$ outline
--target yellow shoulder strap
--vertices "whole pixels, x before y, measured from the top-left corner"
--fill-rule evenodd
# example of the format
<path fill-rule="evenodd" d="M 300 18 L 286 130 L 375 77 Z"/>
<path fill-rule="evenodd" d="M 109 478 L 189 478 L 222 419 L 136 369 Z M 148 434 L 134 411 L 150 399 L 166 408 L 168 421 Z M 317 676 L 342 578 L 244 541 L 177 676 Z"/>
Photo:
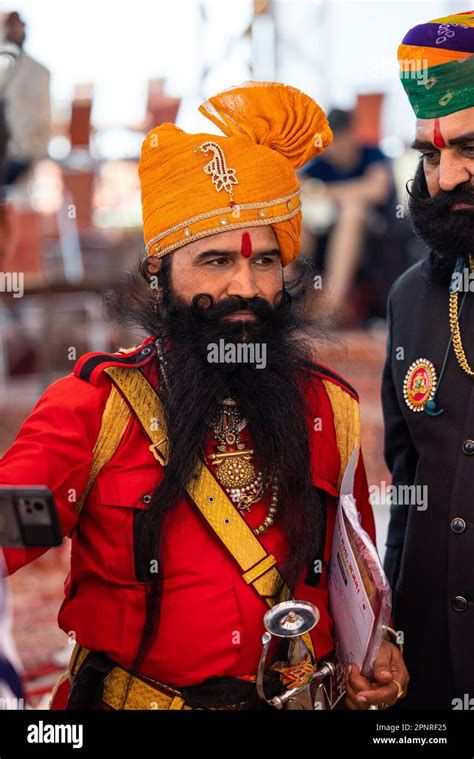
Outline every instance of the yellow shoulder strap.
<path fill-rule="evenodd" d="M 345 390 L 330 380 L 324 379 L 322 381 L 327 393 L 332 407 L 337 446 L 339 451 L 341 462 L 337 485 L 339 489 L 347 465 L 355 447 L 360 445 L 360 411 L 358 401 L 354 398 Z"/>
<path fill-rule="evenodd" d="M 93 451 L 92 463 L 86 487 L 76 505 L 76 510 L 79 514 L 99 473 L 105 465 L 113 456 L 122 438 L 130 418 L 130 408 L 121 394 L 113 384 L 106 403 L 102 417 L 100 430 Z"/>

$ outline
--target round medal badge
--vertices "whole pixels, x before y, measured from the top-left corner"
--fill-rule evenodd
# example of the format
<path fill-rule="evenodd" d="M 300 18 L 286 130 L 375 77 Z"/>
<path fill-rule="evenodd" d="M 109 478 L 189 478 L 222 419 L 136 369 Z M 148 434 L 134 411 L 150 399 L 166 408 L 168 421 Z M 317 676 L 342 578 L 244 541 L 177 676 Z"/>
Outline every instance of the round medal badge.
<path fill-rule="evenodd" d="M 437 379 L 435 366 L 428 359 L 420 358 L 411 364 L 404 379 L 403 392 L 405 400 L 409 408 L 416 412 L 422 411 L 428 402 L 433 398 L 435 392 Z"/>

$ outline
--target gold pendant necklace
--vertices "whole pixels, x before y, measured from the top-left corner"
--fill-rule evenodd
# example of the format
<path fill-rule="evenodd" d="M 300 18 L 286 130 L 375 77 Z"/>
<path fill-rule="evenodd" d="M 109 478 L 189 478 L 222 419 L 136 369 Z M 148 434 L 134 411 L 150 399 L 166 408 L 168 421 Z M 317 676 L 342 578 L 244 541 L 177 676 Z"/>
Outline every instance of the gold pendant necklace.
<path fill-rule="evenodd" d="M 245 419 L 241 418 L 233 399 L 229 398 L 223 401 L 221 411 L 211 424 L 215 437 L 218 441 L 217 452 L 208 457 L 209 461 L 216 467 L 216 476 L 227 492 L 232 502 L 242 511 L 250 511 L 250 506 L 261 499 L 269 483 L 268 478 L 265 482 L 261 472 L 257 472 L 252 460 L 254 453 L 254 449 L 247 449 L 247 444 L 240 439 L 240 433 L 247 423 Z M 274 522 L 278 507 L 278 481 L 276 475 L 272 479 L 272 494 L 270 504 L 263 522 L 252 530 L 257 537 L 264 534 Z"/>
<path fill-rule="evenodd" d="M 208 459 L 216 468 L 216 477 L 226 490 L 232 501 L 241 510 L 248 510 L 253 503 L 261 499 L 268 482 L 264 482 L 262 472 L 257 472 L 253 461 L 254 449 L 247 449 L 247 444 L 240 439 L 240 433 L 246 425 L 246 420 L 241 418 L 233 399 L 228 398 L 223 401 L 221 410 L 211 424 L 216 439 L 218 443 L 215 453 L 209 455 Z"/>
<path fill-rule="evenodd" d="M 222 476 L 230 482 L 228 487 L 221 481 L 233 502 L 239 509 L 250 510 L 250 505 L 261 499 L 267 483 L 263 483 L 263 478 L 260 471 L 253 481 L 248 482 L 251 472 L 255 475 L 255 468 L 251 460 L 254 450 L 246 450 L 246 444 L 240 441 L 240 433 L 247 423 L 245 419 L 241 419 L 237 411 L 235 400 L 228 398 L 223 403 L 223 410 L 215 423 L 214 434 L 220 445 L 217 446 L 219 452 L 208 457 L 217 467 L 216 474 L 219 480 L 219 466 L 225 467 Z M 278 480 L 275 475 L 272 479 L 272 497 L 265 517 L 262 523 L 252 530 L 257 537 L 266 533 L 274 522 L 278 508 Z M 157 340 L 158 358 L 166 390 L 169 392 L 169 385 L 166 373 L 163 347 L 161 340 Z M 226 449 L 227 445 L 235 446 L 240 456 L 240 463 L 237 456 L 223 456 L 229 453 Z"/>
<path fill-rule="evenodd" d="M 459 364 L 464 371 L 470 376 L 474 376 L 474 371 L 469 364 L 462 344 L 459 324 L 458 301 L 458 291 L 449 292 L 449 315 L 450 327 L 452 338 L 453 348 Z M 473 257 L 469 256 L 470 269 L 471 273 L 474 273 L 474 262 Z"/>

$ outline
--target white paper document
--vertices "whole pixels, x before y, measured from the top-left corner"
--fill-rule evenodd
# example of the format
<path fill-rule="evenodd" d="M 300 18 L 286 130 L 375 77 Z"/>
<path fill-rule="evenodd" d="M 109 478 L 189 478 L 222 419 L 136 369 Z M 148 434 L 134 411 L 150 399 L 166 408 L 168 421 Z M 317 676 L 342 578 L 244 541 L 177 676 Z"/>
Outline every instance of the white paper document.
<path fill-rule="evenodd" d="M 354 515 L 357 520 L 357 508 L 352 494 L 353 488 L 354 474 L 359 452 L 356 448 L 350 460 L 343 479 L 333 535 L 329 574 L 329 587 L 330 609 L 335 627 L 335 636 L 343 664 L 354 663 L 361 667 L 365 661 L 374 630 L 375 616 L 358 567 L 354 552 L 350 543 L 346 526 L 346 520 L 354 527 Z"/>

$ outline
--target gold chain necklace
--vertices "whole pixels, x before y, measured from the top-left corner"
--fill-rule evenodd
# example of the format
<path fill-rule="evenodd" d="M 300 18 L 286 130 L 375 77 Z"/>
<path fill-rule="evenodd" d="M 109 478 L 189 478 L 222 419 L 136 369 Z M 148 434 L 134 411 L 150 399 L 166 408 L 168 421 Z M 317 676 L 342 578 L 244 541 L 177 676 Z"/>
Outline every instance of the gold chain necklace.
<path fill-rule="evenodd" d="M 453 348 L 459 364 L 464 371 L 470 376 L 474 376 L 474 371 L 469 364 L 462 344 L 459 324 L 458 303 L 458 291 L 454 291 L 449 293 L 449 315 L 450 327 L 452 338 Z M 469 256 L 470 271 L 474 274 L 474 262 L 473 257 Z"/>

